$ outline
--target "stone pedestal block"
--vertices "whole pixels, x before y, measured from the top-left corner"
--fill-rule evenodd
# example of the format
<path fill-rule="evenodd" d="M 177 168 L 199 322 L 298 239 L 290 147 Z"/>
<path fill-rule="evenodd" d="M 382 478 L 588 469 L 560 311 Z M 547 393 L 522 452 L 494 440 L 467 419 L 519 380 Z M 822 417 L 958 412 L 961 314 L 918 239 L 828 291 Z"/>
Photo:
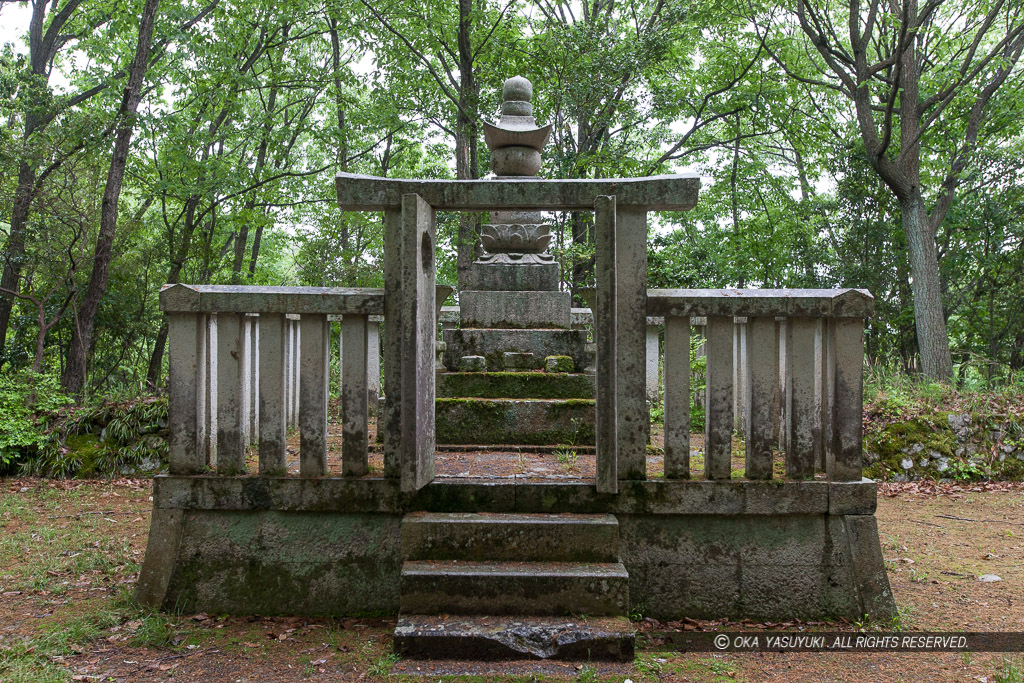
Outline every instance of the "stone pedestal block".
<path fill-rule="evenodd" d="M 466 290 L 460 294 L 460 307 L 461 323 L 463 327 L 504 328 L 526 329 L 535 328 L 556 328 L 567 329 L 571 328 L 570 297 L 569 292 L 549 291 L 496 291 Z"/>
<path fill-rule="evenodd" d="M 559 286 L 559 271 L 557 263 L 478 263 L 473 263 L 469 273 L 468 287 L 475 290 L 506 291 L 556 291 Z"/>

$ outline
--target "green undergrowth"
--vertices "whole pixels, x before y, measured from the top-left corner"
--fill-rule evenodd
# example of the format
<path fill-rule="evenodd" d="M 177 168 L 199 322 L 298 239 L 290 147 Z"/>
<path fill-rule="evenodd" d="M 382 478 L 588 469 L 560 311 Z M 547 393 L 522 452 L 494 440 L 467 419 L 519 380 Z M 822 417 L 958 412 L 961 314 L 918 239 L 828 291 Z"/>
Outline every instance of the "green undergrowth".
<path fill-rule="evenodd" d="M 949 385 L 917 381 L 905 375 L 874 369 L 865 377 L 864 430 L 865 475 L 877 479 L 901 481 L 923 479 L 964 481 L 1024 479 L 1024 385 L 1010 384 L 992 389 L 959 388 Z"/>
<path fill-rule="evenodd" d="M 0 475 L 42 476 L 60 478 L 109 476 L 157 471 L 167 462 L 167 401 L 165 397 L 148 397 L 125 400 L 107 400 L 92 405 L 78 406 L 61 392 L 56 375 L 22 372 L 0 374 Z"/>

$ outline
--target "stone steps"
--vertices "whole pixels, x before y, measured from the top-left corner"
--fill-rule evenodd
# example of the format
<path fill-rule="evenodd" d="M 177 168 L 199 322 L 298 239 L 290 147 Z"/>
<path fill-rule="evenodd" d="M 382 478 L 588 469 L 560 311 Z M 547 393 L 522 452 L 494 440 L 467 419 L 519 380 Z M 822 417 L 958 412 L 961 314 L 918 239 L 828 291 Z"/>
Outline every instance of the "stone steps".
<path fill-rule="evenodd" d="M 401 527 L 401 543 L 403 560 L 559 562 L 616 563 L 619 559 L 618 521 L 613 515 L 458 513 L 421 513 L 406 514 Z"/>
<path fill-rule="evenodd" d="M 534 562 L 505 561 L 491 562 L 428 561 L 405 561 L 401 570 L 400 593 L 400 611 L 405 614 L 518 615 L 544 616 L 571 615 L 624 616 L 628 609 L 628 573 L 622 563 Z"/>
<path fill-rule="evenodd" d="M 439 373 L 436 377 L 436 397 L 441 398 L 540 398 L 593 399 L 595 395 L 595 376 L 591 374 L 530 372 L 456 372 L 454 373 Z"/>
<path fill-rule="evenodd" d="M 438 444 L 456 444 L 593 445 L 595 441 L 595 399 L 438 398 L 435 403 L 435 420 L 436 440 Z"/>
<path fill-rule="evenodd" d="M 546 659 L 592 661 L 632 661 L 634 657 L 634 630 L 629 620 L 623 617 L 598 617 L 582 619 L 555 617 L 491 616 L 461 616 L 403 615 L 399 619 L 394 636 L 394 650 L 406 657 L 418 659 L 464 659 L 493 661 L 523 659 Z"/>
<path fill-rule="evenodd" d="M 424 658 L 505 659 L 536 659 L 545 658 L 631 661 L 635 635 L 627 619 L 629 574 L 619 559 L 619 524 L 611 514 L 447 513 L 414 512 L 404 516 L 401 529 L 402 566 L 400 585 L 400 618 L 395 633 L 395 649 L 406 656 Z"/>

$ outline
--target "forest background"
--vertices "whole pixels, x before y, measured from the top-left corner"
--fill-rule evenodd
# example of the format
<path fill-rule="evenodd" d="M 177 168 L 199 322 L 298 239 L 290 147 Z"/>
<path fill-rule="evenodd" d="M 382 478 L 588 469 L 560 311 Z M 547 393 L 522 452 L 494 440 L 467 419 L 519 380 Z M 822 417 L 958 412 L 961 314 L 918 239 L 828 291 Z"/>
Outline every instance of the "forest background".
<path fill-rule="evenodd" d="M 786 0 L 780 4 L 749 0 L 471 0 L 299 2 L 295 0 L 0 0 L 0 134 L 0 394 L 34 382 L 86 403 L 95 398 L 147 395 L 160 390 L 166 378 L 166 326 L 157 304 L 160 285 L 176 282 L 338 286 L 382 286 L 382 216 L 341 212 L 334 201 L 332 175 L 342 170 L 390 177 L 477 178 L 490 170 L 479 121 L 498 118 L 502 80 L 518 73 L 534 82 L 536 119 L 554 124 L 541 176 L 564 178 L 630 177 L 687 171 L 703 175 L 698 208 L 652 219 L 649 243 L 649 287 L 863 287 L 877 298 L 866 338 L 868 361 L 960 385 L 989 386 L 1019 381 L 1024 358 L 1024 5 L 1010 0 Z M 551 216 L 565 290 L 593 285 L 593 235 L 588 214 Z M 479 215 L 439 215 L 438 282 L 460 283 L 478 247 Z"/>

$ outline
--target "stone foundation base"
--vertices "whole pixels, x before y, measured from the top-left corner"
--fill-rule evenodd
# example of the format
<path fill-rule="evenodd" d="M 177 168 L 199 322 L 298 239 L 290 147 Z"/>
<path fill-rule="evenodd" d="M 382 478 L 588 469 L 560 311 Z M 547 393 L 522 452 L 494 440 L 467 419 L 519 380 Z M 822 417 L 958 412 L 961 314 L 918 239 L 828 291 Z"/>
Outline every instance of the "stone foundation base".
<path fill-rule="evenodd" d="M 364 478 L 355 480 L 208 476 L 184 477 L 159 476 L 155 479 L 153 516 L 147 551 L 136 594 L 138 602 L 153 608 L 228 614 L 350 615 L 398 612 L 402 560 L 400 530 L 403 513 L 416 510 L 447 512 L 608 512 L 618 517 L 621 561 L 628 570 L 630 609 L 661 620 L 682 618 L 823 619 L 890 619 L 896 610 L 883 563 L 875 517 L 875 483 L 863 482 L 622 481 L 619 495 L 599 494 L 591 483 L 557 483 L 456 481 L 434 482 L 414 494 L 401 494 L 396 480 Z"/>

